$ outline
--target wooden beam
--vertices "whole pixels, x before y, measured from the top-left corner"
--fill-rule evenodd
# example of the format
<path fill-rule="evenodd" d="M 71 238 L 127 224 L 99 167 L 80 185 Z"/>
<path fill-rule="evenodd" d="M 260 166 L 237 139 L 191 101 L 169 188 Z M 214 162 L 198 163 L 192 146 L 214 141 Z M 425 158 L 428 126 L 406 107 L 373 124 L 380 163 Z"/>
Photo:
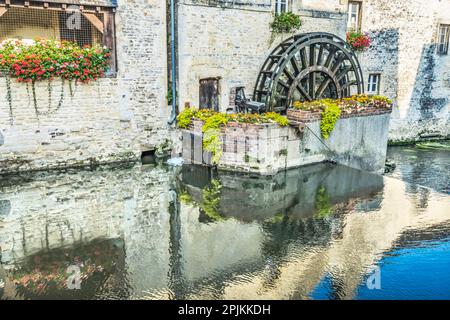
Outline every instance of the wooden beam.
<path fill-rule="evenodd" d="M 8 9 L 5 7 L 0 7 L 0 17 L 7 12 Z"/>
<path fill-rule="evenodd" d="M 91 13 L 87 13 L 83 12 L 82 14 L 99 32 L 103 34 L 104 32 L 104 28 L 103 23 L 95 14 Z"/>
<path fill-rule="evenodd" d="M 103 20 L 103 45 L 110 49 L 110 68 L 109 73 L 115 73 L 117 70 L 116 59 L 115 28 L 114 13 L 110 12 L 105 12 L 103 15 L 104 19 Z"/>

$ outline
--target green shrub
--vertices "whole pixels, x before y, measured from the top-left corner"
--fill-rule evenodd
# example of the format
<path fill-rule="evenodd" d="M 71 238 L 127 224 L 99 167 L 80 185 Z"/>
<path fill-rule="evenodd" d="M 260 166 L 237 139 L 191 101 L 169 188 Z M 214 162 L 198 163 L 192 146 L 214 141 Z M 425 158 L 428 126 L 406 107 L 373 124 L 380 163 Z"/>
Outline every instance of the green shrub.
<path fill-rule="evenodd" d="M 322 118 L 320 126 L 321 132 L 324 139 L 328 139 L 330 134 L 333 130 L 337 121 L 340 117 L 342 111 L 341 110 L 337 104 L 330 103 L 325 106 L 324 112 L 323 110 L 322 114 Z"/>
<path fill-rule="evenodd" d="M 188 128 L 191 123 L 192 119 L 196 114 L 197 112 L 195 109 L 191 108 L 185 108 L 177 117 L 177 121 L 178 127 L 185 129 Z"/>
<path fill-rule="evenodd" d="M 287 126 L 289 123 L 288 119 L 285 117 L 280 115 L 280 114 L 273 112 L 268 112 L 263 115 L 264 118 L 268 120 L 271 120 L 277 123 L 281 126 Z"/>
<path fill-rule="evenodd" d="M 271 26 L 272 32 L 277 33 L 292 33 L 300 29 L 301 25 L 302 25 L 302 21 L 299 15 L 297 15 L 291 12 L 286 12 L 275 16 L 273 21 L 270 26 Z"/>

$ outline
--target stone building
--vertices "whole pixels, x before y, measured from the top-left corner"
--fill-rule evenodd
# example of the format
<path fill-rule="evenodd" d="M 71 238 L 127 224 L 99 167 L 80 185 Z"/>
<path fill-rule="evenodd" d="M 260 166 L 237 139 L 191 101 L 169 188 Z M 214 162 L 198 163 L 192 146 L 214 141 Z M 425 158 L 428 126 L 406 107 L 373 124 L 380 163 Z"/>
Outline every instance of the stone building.
<path fill-rule="evenodd" d="M 35 99 L 32 86 L 0 76 L 0 172 L 70 166 L 135 159 L 139 158 L 142 152 L 154 149 L 170 138 L 167 122 L 170 112 L 166 100 L 167 91 L 166 44 L 166 6 L 162 0 L 54 0 L 33 2 L 0 0 L 0 41 L 7 38 L 32 39 L 36 36 L 75 40 L 80 44 L 98 44 L 110 47 L 113 51 L 113 65 L 107 76 L 89 84 L 74 85 L 56 78 L 50 85 L 46 82 L 35 82 Z M 72 18 L 80 23 L 75 32 L 69 31 L 63 22 Z"/>
<path fill-rule="evenodd" d="M 201 107 L 211 107 L 225 111 L 233 102 L 233 87 L 246 86 L 247 96 L 251 95 L 261 66 L 273 47 L 290 35 L 272 35 L 269 26 L 276 12 L 289 10 L 301 16 L 303 24 L 299 32 L 329 32 L 344 38 L 348 29 L 359 29 L 371 36 L 373 44 L 367 52 L 358 54 L 364 74 L 365 92 L 387 95 L 397 102 L 392 118 L 390 137 L 391 141 L 405 141 L 432 136 L 448 136 L 450 132 L 449 115 L 450 77 L 450 65 L 448 56 L 449 22 L 450 1 L 424 0 L 403 1 L 377 0 L 350 1 L 344 0 L 249 0 L 233 1 L 211 0 L 179 0 L 178 7 L 179 96 L 181 106 L 187 104 Z"/>
<path fill-rule="evenodd" d="M 0 172 L 71 166 L 136 159 L 144 152 L 172 143 L 179 146 L 179 135 L 167 124 L 172 112 L 168 102 L 168 49 L 169 1 L 151 0 L 54 0 L 44 1 L 0 0 L 0 41 L 9 38 L 30 39 L 36 36 L 66 39 L 69 35 L 81 44 L 97 44 L 109 46 L 114 52 L 111 71 L 107 76 L 89 84 L 75 86 L 57 79 L 51 84 L 40 82 L 33 88 L 0 75 Z M 223 112 L 234 105 L 233 89 L 243 85 L 250 98 L 261 67 L 272 48 L 291 35 L 273 35 L 269 27 L 275 13 L 289 10 L 301 16 L 303 24 L 299 32 L 329 32 L 344 38 L 349 27 L 358 28 L 372 36 L 373 44 L 369 51 L 359 55 L 368 91 L 386 95 L 397 101 L 392 117 L 390 137 L 393 141 L 414 140 L 421 137 L 449 135 L 449 119 L 450 69 L 448 52 L 450 0 L 362 0 L 358 1 L 336 0 L 175 0 L 177 102 L 181 111 L 185 105 L 214 108 Z M 79 15 L 81 36 L 66 30 L 63 24 L 74 14 Z"/>

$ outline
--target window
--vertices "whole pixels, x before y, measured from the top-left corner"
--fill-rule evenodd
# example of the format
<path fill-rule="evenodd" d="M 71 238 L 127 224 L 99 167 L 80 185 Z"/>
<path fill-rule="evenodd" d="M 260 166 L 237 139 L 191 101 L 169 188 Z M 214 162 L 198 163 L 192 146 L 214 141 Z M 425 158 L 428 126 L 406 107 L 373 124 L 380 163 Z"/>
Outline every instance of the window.
<path fill-rule="evenodd" d="M 438 54 L 446 55 L 448 54 L 449 44 L 450 29 L 450 25 L 440 25 L 439 29 L 438 42 L 438 46 L 437 51 L 438 49 Z"/>
<path fill-rule="evenodd" d="M 350 30 L 359 31 L 361 26 L 361 2 L 355 1 L 349 1 L 348 6 L 348 22 L 347 29 Z"/>
<path fill-rule="evenodd" d="M 219 78 L 209 78 L 200 80 L 200 98 L 199 109 L 211 109 L 215 111 L 219 111 Z"/>
<path fill-rule="evenodd" d="M 380 86 L 380 81 L 381 75 L 379 74 L 370 74 L 369 77 L 368 82 L 367 93 L 370 94 L 379 94 Z"/>
<path fill-rule="evenodd" d="M 28 3 L 26 7 L 16 6 L 0 6 L 0 42 L 7 39 L 32 40 L 38 37 L 59 40 L 71 41 L 76 43 L 81 46 L 90 45 L 90 46 L 97 45 L 108 47 L 111 51 L 110 73 L 116 71 L 115 52 L 114 25 L 114 14 L 112 8 L 100 7 L 91 7 L 87 6 L 81 7 L 55 3 L 36 3 L 32 6 Z"/>
<path fill-rule="evenodd" d="M 277 15 L 289 11 L 289 0 L 276 0 L 275 3 L 275 14 Z"/>

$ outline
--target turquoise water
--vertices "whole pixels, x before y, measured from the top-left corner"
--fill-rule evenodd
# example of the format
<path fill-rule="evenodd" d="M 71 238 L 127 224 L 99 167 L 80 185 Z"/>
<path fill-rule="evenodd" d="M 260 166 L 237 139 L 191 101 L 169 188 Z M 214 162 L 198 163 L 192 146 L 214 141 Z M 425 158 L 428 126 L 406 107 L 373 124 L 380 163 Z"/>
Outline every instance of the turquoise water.
<path fill-rule="evenodd" d="M 429 180 L 429 188 L 340 166 L 321 164 L 280 173 L 270 178 L 228 173 L 190 166 L 175 169 L 163 165 L 118 167 L 33 173 L 0 178 L 0 299 L 335 299 L 450 299 L 450 196 L 444 192 L 447 181 Z M 398 166 L 395 175 L 414 177 Z"/>

